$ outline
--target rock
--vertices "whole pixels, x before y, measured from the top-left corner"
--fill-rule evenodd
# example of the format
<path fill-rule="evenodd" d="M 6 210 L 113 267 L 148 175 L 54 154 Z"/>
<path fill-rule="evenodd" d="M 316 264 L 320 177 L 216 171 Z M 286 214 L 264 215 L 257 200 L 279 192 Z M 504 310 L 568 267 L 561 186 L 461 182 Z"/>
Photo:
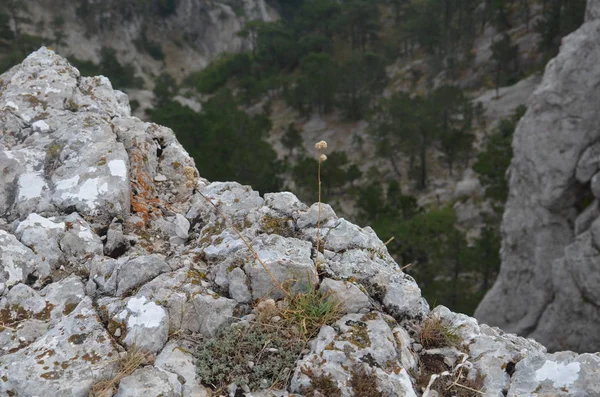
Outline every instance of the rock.
<path fill-rule="evenodd" d="M 293 193 L 287 192 L 280 192 L 278 193 L 266 193 L 264 196 L 264 205 L 275 213 L 285 218 L 299 219 L 300 213 L 308 211 L 308 207 L 297 198 Z"/>
<path fill-rule="evenodd" d="M 186 219 L 195 219 L 200 217 L 207 222 L 222 223 L 224 216 L 232 222 L 241 226 L 240 230 L 245 227 L 245 222 L 257 222 L 259 215 L 257 210 L 263 206 L 264 199 L 259 196 L 258 192 L 254 191 L 249 186 L 244 186 L 234 182 L 214 182 L 202 189 L 202 193 L 204 197 L 197 195 L 194 197 L 192 205 L 189 211 L 186 215 Z M 207 198 L 219 208 L 220 213 L 207 201 Z"/>
<path fill-rule="evenodd" d="M 6 296 L 0 302 L 0 310 L 7 312 L 16 321 L 22 318 L 42 317 L 38 319 L 47 319 L 49 315 L 49 311 L 46 311 L 47 303 L 35 290 L 24 284 L 18 284 L 12 288 Z"/>
<path fill-rule="evenodd" d="M 346 281 L 341 281 L 325 278 L 321 283 L 320 290 L 332 295 L 341 305 L 345 313 L 358 313 L 361 309 L 370 308 L 371 304 L 368 297 L 354 284 Z"/>
<path fill-rule="evenodd" d="M 469 356 L 468 360 L 477 371 L 487 374 L 483 380 L 486 393 L 490 395 L 502 395 L 504 391 L 510 388 L 511 381 L 510 372 L 511 368 L 525 356 L 530 355 L 544 354 L 546 350 L 543 346 L 533 341 L 507 334 L 503 334 L 500 330 L 483 325 L 479 325 L 476 320 L 465 315 L 453 313 L 445 307 L 439 306 L 432 312 L 430 316 L 440 318 L 444 324 L 459 335 L 463 346 L 467 348 Z"/>
<path fill-rule="evenodd" d="M 412 277 L 402 273 L 386 251 L 379 251 L 371 252 L 364 250 L 352 249 L 334 256 L 322 266 L 327 273 L 343 279 L 355 278 L 361 282 L 372 297 L 380 301 L 398 319 L 406 317 L 422 317 L 429 312 L 428 304 L 421 296 L 420 289 Z"/>
<path fill-rule="evenodd" d="M 374 375 L 373 386 L 381 395 L 416 396 L 409 376 L 406 369 L 401 366 L 395 338 L 388 324 L 377 312 L 364 315 L 358 314 L 349 314 L 337 321 L 333 327 L 324 326 L 316 339 L 312 341 L 311 353 L 303 358 L 297 365 L 291 383 L 291 391 L 295 393 L 305 393 L 313 382 L 317 381 L 320 376 L 330 375 L 332 383 L 337 387 L 342 396 L 356 396 L 350 381 L 360 373 Z"/>
<path fill-rule="evenodd" d="M 316 227 L 318 223 L 319 219 L 319 203 L 314 203 L 309 209 L 301 214 L 297 221 L 297 224 L 300 229 L 311 227 Z M 321 203 L 320 216 L 320 221 L 322 226 L 328 223 L 328 221 L 337 220 L 337 216 L 329 204 Z"/>
<path fill-rule="evenodd" d="M 152 279 L 160 274 L 171 270 L 161 255 L 152 254 L 152 255 L 139 257 L 126 262 L 117 270 L 117 289 L 116 294 L 122 296 L 132 289 L 141 285 Z"/>
<path fill-rule="evenodd" d="M 311 285 L 315 285 L 317 281 L 316 269 L 311 258 L 311 243 L 294 238 L 285 238 L 278 235 L 263 235 L 256 238 L 252 243 L 253 248 L 260 259 L 260 262 L 251 257 L 244 265 L 244 271 L 248 278 L 253 299 L 261 299 L 267 297 L 280 298 L 285 295 L 278 285 L 285 283 L 291 293 L 305 292 Z"/>
<path fill-rule="evenodd" d="M 582 183 L 586 183 L 590 181 L 594 175 L 600 171 L 600 143 L 594 143 L 586 149 L 584 151 L 577 163 L 575 174 L 578 181 Z"/>
<path fill-rule="evenodd" d="M 117 291 L 117 283 L 118 271 L 127 258 L 121 258 L 117 260 L 108 257 L 96 256 L 86 264 L 86 269 L 88 270 L 90 278 L 88 284 L 94 284 L 90 288 L 101 294 L 115 296 Z"/>
<path fill-rule="evenodd" d="M 248 286 L 248 278 L 242 269 L 235 267 L 237 268 L 232 269 L 228 276 L 229 281 L 228 285 L 229 291 L 230 296 L 236 301 L 240 303 L 247 303 L 251 302 L 252 296 Z"/>
<path fill-rule="evenodd" d="M 117 352 L 111 341 L 110 335 L 106 331 L 93 309 L 91 300 L 86 296 L 70 314 L 65 316 L 41 337 L 31 344 L 15 352 L 0 356 L 0 368 L 7 370 L 7 380 L 0 382 L 0 394 L 32 396 L 37 395 L 50 395 L 60 397 L 87 397 L 92 384 L 109 376 L 117 370 Z"/>
<path fill-rule="evenodd" d="M 207 293 L 209 284 L 205 280 L 205 275 L 198 270 L 186 268 L 182 268 L 174 272 L 162 274 L 142 286 L 136 295 L 138 297 L 144 297 L 149 301 L 160 302 L 163 307 L 167 309 L 169 316 L 169 330 L 176 330 L 196 332 L 199 327 L 198 325 L 202 320 L 198 318 L 198 314 L 194 308 L 194 304 L 191 297 L 204 293 Z"/>
<path fill-rule="evenodd" d="M 92 226 L 78 215 L 77 213 L 66 216 L 64 219 L 65 225 L 65 233 L 59 243 L 65 259 L 70 265 L 76 268 L 80 267 L 80 263 L 84 260 L 95 255 L 101 255 L 103 251 L 102 241 L 96 233 L 92 230 Z"/>
<path fill-rule="evenodd" d="M 507 396 L 513 397 L 540 394 L 579 396 L 590 396 L 599 393 L 597 381 L 600 375 L 600 357 L 596 354 L 586 354 L 578 355 L 569 351 L 546 355 L 531 355 L 519 362 L 516 366 L 511 382 L 511 386 Z M 562 394 L 556 394 L 559 389 Z"/>
<path fill-rule="evenodd" d="M 54 283 L 48 285 L 41 290 L 40 294 L 48 303 L 51 307 L 50 315 L 53 323 L 60 320 L 63 315 L 67 315 L 71 313 L 85 296 L 85 289 L 81 278 L 75 275 L 71 275 L 71 276 Z"/>
<path fill-rule="evenodd" d="M 123 226 L 121 222 L 119 222 L 117 218 L 114 218 L 109 226 L 106 236 L 106 242 L 104 246 L 104 253 L 105 255 L 113 258 L 117 258 L 125 254 L 130 247 L 130 242 L 125 236 L 123 232 Z"/>
<path fill-rule="evenodd" d="M 598 170 L 597 145 L 599 135 L 597 106 L 600 102 L 595 88 L 600 82 L 600 70 L 594 67 L 600 61 L 599 20 L 597 14 L 598 0 L 589 0 L 586 23 L 563 39 L 559 54 L 548 63 L 541 83 L 527 104 L 527 111 L 517 126 L 513 140 L 514 156 L 510 167 L 509 192 L 502 224 L 502 264 L 498 278 L 475 312 L 475 317 L 481 321 L 521 335 L 535 337 L 551 350 L 568 349 L 580 351 L 600 351 L 600 341 L 596 336 L 597 321 L 594 326 L 582 319 L 576 322 L 590 328 L 580 329 L 577 336 L 573 335 L 574 327 L 568 326 L 576 318 L 600 318 L 600 309 L 587 306 L 579 285 L 571 280 L 580 276 L 560 268 L 556 259 L 564 258 L 569 263 L 569 246 L 577 239 L 576 245 L 580 247 L 583 241 L 591 244 L 592 238 L 579 239 L 576 232 L 582 232 L 590 221 L 588 213 L 578 219 L 576 231 L 573 223 L 589 195 L 589 188 L 581 184 L 590 180 Z"/>
<path fill-rule="evenodd" d="M 153 302 L 149 301 L 144 297 L 133 297 L 128 299 L 125 309 L 118 313 L 112 320 L 126 328 L 126 334 L 123 341 L 127 346 L 146 351 L 157 352 L 161 350 L 165 344 L 168 338 L 169 324 L 168 314 L 165 309 Z"/>
<path fill-rule="evenodd" d="M 600 215 L 600 209 L 599 205 L 598 200 L 594 200 L 581 214 L 579 214 L 575 220 L 574 232 L 576 236 L 577 236 L 588 230 L 591 225 Z"/>
<path fill-rule="evenodd" d="M 169 342 L 157 357 L 154 364 L 158 368 L 173 373 L 180 377 L 185 381 L 183 384 L 183 397 L 208 397 L 208 393 L 205 388 L 201 385 L 196 372 L 196 367 L 195 358 L 188 350 L 174 342 Z"/>
<path fill-rule="evenodd" d="M 404 273 L 372 230 L 337 217 L 329 205 L 322 204 L 317 258 L 318 203 L 308 208 L 289 192 L 260 195 L 249 187 L 232 182 L 210 183 L 202 178 L 171 130 L 131 117 L 125 94 L 113 90 L 106 78 L 81 78 L 76 70 L 49 50 L 42 49 L 2 76 L 0 86 L 0 243 L 0 396 L 89 396 L 94 383 L 111 378 L 119 371 L 119 360 L 141 350 L 147 355 L 139 368 L 113 385 L 117 396 L 207 396 L 211 391 L 199 384 L 194 355 L 197 337 L 213 338 L 221 327 L 245 327 L 258 320 L 275 329 L 286 326 L 287 296 L 317 288 L 336 296 L 350 313 L 319 330 L 295 365 L 286 365 L 294 374 L 289 390 L 269 390 L 269 381 L 255 391 L 246 383 L 223 385 L 228 391 L 253 396 L 311 394 L 310 386 L 324 382 L 344 396 L 354 396 L 357 382 L 382 395 L 437 395 L 429 380 L 439 378 L 450 393 L 456 380 L 470 381 L 485 396 L 570 393 L 593 396 L 599 389 L 597 355 L 565 353 L 547 354 L 545 347 L 534 341 L 500 331 L 440 306 L 431 312 L 414 279 Z M 505 257 L 533 263 L 549 272 L 531 300 L 536 306 L 520 320 L 530 336 L 546 338 L 550 346 L 565 345 L 579 350 L 600 344 L 597 334 L 599 295 L 600 222 L 594 204 L 581 214 L 577 213 L 591 194 L 571 197 L 563 187 L 574 183 L 575 167 L 591 142 L 583 143 L 570 136 L 584 132 L 570 130 L 573 120 L 560 114 L 567 140 L 579 149 L 551 158 L 566 165 L 544 173 L 543 159 L 523 135 L 515 138 L 533 153 L 531 164 L 515 164 L 517 172 L 539 165 L 524 179 L 513 175 L 511 198 L 505 220 Z M 430 346 L 422 334 L 431 320 L 453 338 L 443 346 Z M 537 117 L 548 101 L 559 101 L 543 86 L 530 112 Z M 251 371 L 263 368 L 260 356 L 241 358 Z M 598 44 L 576 35 L 564 44 L 568 50 L 579 39 L 592 48 Z M 548 116 L 539 123 L 551 132 L 558 119 Z M 554 147 L 543 135 L 532 139 L 543 148 Z M 517 276 L 516 294 L 532 289 Z M 570 75 L 573 79 L 596 70 L 587 66 Z M 549 181 L 554 187 L 542 193 L 532 189 Z M 266 354 L 284 352 L 260 343 Z M 511 298 L 508 308 L 526 311 Z M 562 64 L 567 70 L 571 61 L 563 55 Z M 552 294 L 550 306 L 539 305 Z M 554 257 L 545 250 L 556 249 Z"/>
<path fill-rule="evenodd" d="M 592 193 L 596 198 L 600 198 L 600 173 L 596 173 L 592 178 L 590 182 L 590 186 Z"/>
<path fill-rule="evenodd" d="M 15 233 L 18 238 L 36 254 L 38 264 L 36 273 L 39 278 L 46 278 L 51 276 L 52 271 L 57 269 L 60 264 L 67 263 L 72 265 L 76 264 L 86 256 L 102 253 L 102 244 L 99 237 L 91 231 L 89 224 L 78 215 L 74 214 L 59 219 L 43 217 L 32 212 L 24 221 L 19 223 Z"/>
<path fill-rule="evenodd" d="M 20 223 L 16 230 L 16 235 L 19 240 L 35 252 L 39 262 L 41 262 L 41 266 L 38 266 L 38 273 L 40 277 L 48 277 L 51 271 L 62 257 L 62 252 L 59 245 L 59 241 L 64 234 L 65 226 L 64 222 L 57 223 L 33 213 L 28 216 L 24 221 Z"/>
<path fill-rule="evenodd" d="M 238 302 L 233 300 L 218 296 L 213 293 L 212 295 L 197 295 L 192 298 L 191 302 L 192 306 L 190 310 L 183 315 L 183 323 L 185 328 L 197 333 L 199 333 L 206 337 L 211 337 L 215 335 L 217 330 L 222 326 L 233 322 L 233 312 Z"/>
<path fill-rule="evenodd" d="M 176 214 L 174 222 L 175 226 L 175 232 L 177 236 L 178 237 L 184 240 L 188 239 L 188 232 L 190 227 L 190 223 L 184 216 L 180 214 Z"/>
<path fill-rule="evenodd" d="M 118 390 L 114 397 L 137 397 L 141 395 L 149 397 L 180 397 L 182 394 L 182 386 L 174 373 L 168 372 L 159 368 L 149 366 L 135 370 L 131 375 L 124 378 L 120 381 Z"/>
<path fill-rule="evenodd" d="M 0 229 L 0 282 L 10 287 L 25 280 L 30 275 L 37 271 L 36 267 L 37 263 L 33 251 L 18 241 L 15 236 Z M 47 267 L 42 264 L 40 273 L 47 271 Z"/>
<path fill-rule="evenodd" d="M 468 169 L 470 170 L 465 171 L 463 180 L 459 181 L 456 185 L 454 193 L 454 197 L 455 199 L 475 197 L 482 196 L 483 189 L 479 180 L 474 174 L 472 170 Z"/>
<path fill-rule="evenodd" d="M 342 218 L 339 221 L 336 226 L 329 231 L 324 238 L 325 242 L 324 247 L 334 252 L 344 251 L 355 248 L 371 250 L 380 250 L 387 253 L 387 248 L 370 227 L 361 228 L 353 224 Z"/>

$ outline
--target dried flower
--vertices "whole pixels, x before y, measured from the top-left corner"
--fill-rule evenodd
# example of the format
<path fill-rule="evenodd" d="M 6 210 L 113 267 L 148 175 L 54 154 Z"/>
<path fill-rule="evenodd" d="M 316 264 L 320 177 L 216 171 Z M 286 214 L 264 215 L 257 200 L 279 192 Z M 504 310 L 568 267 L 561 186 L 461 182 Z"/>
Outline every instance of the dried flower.
<path fill-rule="evenodd" d="M 315 144 L 315 149 L 319 151 L 321 151 L 327 148 L 327 143 L 323 140 Z"/>
<path fill-rule="evenodd" d="M 198 175 L 197 174 L 197 170 L 193 167 L 189 166 L 185 166 L 183 170 L 183 173 L 187 181 L 186 183 L 186 187 L 190 188 L 194 186 L 195 184 L 195 179 Z"/>
<path fill-rule="evenodd" d="M 322 162 L 326 161 L 327 160 L 327 156 L 325 154 L 321 154 L 319 158 L 319 161 Z"/>

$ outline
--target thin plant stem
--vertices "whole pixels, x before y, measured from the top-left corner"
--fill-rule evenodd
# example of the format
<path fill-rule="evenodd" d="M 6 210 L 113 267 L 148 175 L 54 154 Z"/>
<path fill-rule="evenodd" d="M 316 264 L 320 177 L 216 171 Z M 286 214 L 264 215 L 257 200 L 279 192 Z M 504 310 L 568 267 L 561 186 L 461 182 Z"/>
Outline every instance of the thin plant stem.
<path fill-rule="evenodd" d="M 210 203 L 220 216 L 223 218 L 226 223 L 236 234 L 242 241 L 255 258 L 260 264 L 264 270 L 276 284 L 277 288 L 281 290 L 288 298 L 292 298 L 292 296 L 285 288 L 275 277 L 262 260 L 254 249 L 247 240 L 241 233 L 217 206 L 205 195 L 198 188 L 197 191 L 208 203 Z"/>
<path fill-rule="evenodd" d="M 318 217 L 317 222 L 316 245 L 316 259 L 315 263 L 318 267 L 319 263 L 318 258 L 319 258 L 320 242 L 320 234 L 321 212 L 321 164 L 322 162 L 319 158 L 318 167 Z"/>

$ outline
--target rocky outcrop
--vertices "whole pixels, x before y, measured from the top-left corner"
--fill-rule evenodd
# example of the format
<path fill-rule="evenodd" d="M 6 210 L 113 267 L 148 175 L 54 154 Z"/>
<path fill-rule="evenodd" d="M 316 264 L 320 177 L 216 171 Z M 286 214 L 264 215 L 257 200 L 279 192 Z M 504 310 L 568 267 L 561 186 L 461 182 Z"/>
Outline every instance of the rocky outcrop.
<path fill-rule="evenodd" d="M 510 169 L 510 192 L 503 220 L 502 266 L 499 277 L 474 314 L 480 321 L 500 327 L 506 331 L 536 338 L 551 350 L 600 351 L 600 335 L 597 331 L 600 321 L 600 297 L 597 293 L 599 286 L 600 252 L 594 238 L 600 225 L 598 206 L 600 173 L 597 142 L 599 138 L 600 71 L 596 66 L 600 60 L 600 28 L 599 1 L 589 0 L 585 24 L 563 40 L 559 55 L 547 65 L 542 82 L 529 101 L 527 112 L 518 125 L 513 142 L 514 156 Z"/>
<path fill-rule="evenodd" d="M 159 2 L 120 0 L 95 1 L 87 0 L 72 2 L 61 0 L 21 0 L 19 31 L 38 37 L 42 37 L 45 44 L 54 47 L 60 54 L 97 63 L 101 60 L 101 48 L 106 47 L 115 49 L 120 62 L 134 65 L 137 73 L 149 83 L 163 71 L 179 79 L 206 66 L 212 59 L 225 52 L 236 52 L 249 48 L 252 42 L 237 35 L 246 22 L 252 20 L 272 21 L 278 18 L 277 12 L 263 0 L 172 0 Z M 160 50 L 165 55 L 164 60 L 156 53 Z"/>
<path fill-rule="evenodd" d="M 207 396 L 212 369 L 227 368 L 260 377 L 252 383 L 243 375 L 218 395 L 272 396 L 307 395 L 353 396 L 364 392 L 393 396 L 439 395 L 443 390 L 466 391 L 492 396 L 555 395 L 595 396 L 600 388 L 600 356 L 569 353 L 548 354 L 541 344 L 480 324 L 474 319 L 439 306 L 431 312 L 413 278 L 403 273 L 372 229 L 359 227 L 337 216 L 328 204 L 306 206 L 289 192 L 261 194 L 234 182 L 209 182 L 201 178 L 192 160 L 169 129 L 131 117 L 127 99 L 104 78 L 81 78 L 78 71 L 53 52 L 42 48 L 0 78 L 0 396 Z M 296 333 L 281 334 L 281 316 L 264 314 L 293 304 L 289 297 L 313 289 L 340 301 L 340 314 L 317 330 L 318 335 L 292 352 L 277 347 Z M 283 370 L 284 380 L 277 383 L 266 382 L 263 362 L 268 365 L 284 356 L 294 359 Z M 256 355 L 246 356 L 251 348 L 230 350 L 224 331 L 237 337 L 252 335 L 258 342 Z M 260 320 L 269 326 L 269 338 L 263 339 L 254 326 Z M 222 347 L 231 353 L 217 362 L 206 359 Z M 280 390 L 263 391 L 276 383 Z"/>

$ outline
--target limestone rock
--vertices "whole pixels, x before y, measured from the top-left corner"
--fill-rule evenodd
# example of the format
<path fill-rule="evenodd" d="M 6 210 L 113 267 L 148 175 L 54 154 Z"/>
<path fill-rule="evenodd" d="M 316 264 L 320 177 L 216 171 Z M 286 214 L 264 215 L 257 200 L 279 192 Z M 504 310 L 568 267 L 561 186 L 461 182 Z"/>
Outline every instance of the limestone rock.
<path fill-rule="evenodd" d="M 0 78 L 0 230 L 0 395 L 35 396 L 88 396 L 94 383 L 115 376 L 121 358 L 140 348 L 148 357 L 143 364 L 113 386 L 117 396 L 167 396 L 202 397 L 212 394 L 196 375 L 194 356 L 198 338 L 213 338 L 220 327 L 240 327 L 262 319 L 259 312 L 287 307 L 281 284 L 289 294 L 304 293 L 315 288 L 335 294 L 349 314 L 322 328 L 295 365 L 288 365 L 294 376 L 289 390 L 252 390 L 245 384 L 229 386 L 229 391 L 258 397 L 298 395 L 320 379 L 329 379 L 344 397 L 354 395 L 355 381 L 363 379 L 380 395 L 434 395 L 431 385 L 423 385 L 423 378 L 479 380 L 483 395 L 529 395 L 541 390 L 547 394 L 596 395 L 599 387 L 597 355 L 550 354 L 537 342 L 500 331 L 439 306 L 431 312 L 414 279 L 404 273 L 372 230 L 337 217 L 330 206 L 322 203 L 320 229 L 318 204 L 307 207 L 289 192 L 266 194 L 264 198 L 251 188 L 234 182 L 209 182 L 201 178 L 192 160 L 170 129 L 131 117 L 126 95 L 113 90 L 107 78 L 82 78 L 65 60 L 42 48 Z M 569 192 L 559 190 L 574 182 L 579 156 L 592 143 L 570 137 L 573 121 L 562 113 L 566 140 L 579 148 L 558 161 L 567 165 L 546 178 L 542 165 L 522 180 L 515 176 L 505 223 L 505 257 L 526 261 L 556 259 L 553 263 L 535 262 L 547 271 L 543 286 L 531 300 L 539 306 L 525 317 L 524 325 L 539 323 L 530 332 L 556 346 L 564 343 L 577 349 L 600 342 L 595 334 L 586 331 L 598 325 L 597 269 L 600 255 L 600 222 L 593 208 L 576 217 Z M 419 338 L 426 321 L 437 319 L 457 336 L 452 346 L 431 347 Z M 538 116 L 548 101 L 560 101 L 544 87 L 530 111 Z M 576 41 L 592 49 L 598 46 L 579 33 L 566 41 L 565 47 L 577 53 Z M 517 278 L 516 292 L 529 291 L 525 276 Z M 285 314 L 269 316 L 270 325 L 282 326 Z M 530 189 L 550 181 L 550 191 L 540 194 Z M 557 257 L 545 252 L 547 242 L 556 243 Z M 538 305 L 552 293 L 554 300 L 548 309 Z M 546 148 L 553 145 L 537 135 L 533 141 Z M 575 81 L 582 72 L 596 74 L 591 68 L 570 73 Z M 549 115 L 541 125 L 554 126 L 557 120 Z M 543 155 L 536 153 L 531 165 L 542 164 Z M 259 358 L 251 357 L 247 361 L 251 370 Z M 558 58 L 568 70 L 572 61 Z M 508 306 L 526 312 L 520 306 L 511 301 Z M 431 359 L 442 366 L 431 369 Z M 516 171 L 530 167 L 517 163 Z M 535 218 L 523 216 L 533 209 Z M 551 178 L 562 177 L 562 185 Z M 516 248 L 526 246 L 525 255 Z"/>
<path fill-rule="evenodd" d="M 588 238 L 579 239 L 595 215 L 588 212 L 578 215 L 591 192 L 586 184 L 598 171 L 598 145 L 600 115 L 597 110 L 600 99 L 600 93 L 596 88 L 600 81 L 600 71 L 596 66 L 600 60 L 600 23 L 597 0 L 589 0 L 586 21 L 580 28 L 563 39 L 559 54 L 547 64 L 542 82 L 530 99 L 526 113 L 517 126 L 513 141 L 514 155 L 510 168 L 509 193 L 502 224 L 502 263 L 498 279 L 478 307 L 475 316 L 481 321 L 524 336 L 533 336 L 552 350 L 565 349 L 595 351 L 600 349 L 600 343 L 596 331 L 600 310 L 597 306 L 588 305 L 581 284 L 573 281 L 580 278 L 580 273 L 574 267 L 562 268 L 560 264 L 571 263 L 573 244 L 587 252 L 592 240 Z M 584 327 L 574 336 L 574 323 Z M 588 261 L 596 261 L 595 255 Z"/>
<path fill-rule="evenodd" d="M 126 307 L 111 320 L 124 325 L 122 331 L 126 331 L 126 335 L 122 341 L 128 346 L 147 351 L 157 352 L 161 350 L 168 339 L 169 323 L 168 314 L 165 309 L 154 302 L 149 301 L 144 297 L 133 297 L 127 300 Z"/>
<path fill-rule="evenodd" d="M 130 242 L 126 237 L 123 232 L 123 225 L 115 217 L 109 226 L 106 236 L 106 242 L 104 246 L 104 254 L 108 256 L 113 258 L 117 258 L 123 255 L 130 247 Z"/>
<path fill-rule="evenodd" d="M 260 259 L 260 262 L 254 258 L 244 263 L 244 271 L 248 277 L 253 299 L 261 299 L 265 297 L 280 298 L 285 295 L 278 285 L 286 284 L 291 293 L 305 292 L 310 286 L 316 284 L 317 276 L 315 267 L 311 257 L 311 243 L 294 238 L 285 238 L 278 235 L 258 236 L 252 243 L 253 248 Z"/>
<path fill-rule="evenodd" d="M 194 356 L 184 347 L 173 342 L 169 342 L 157 357 L 154 364 L 156 367 L 175 374 L 184 379 L 183 388 L 183 397 L 207 397 L 208 393 L 204 387 L 200 385 L 196 370 L 196 366 Z"/>
<path fill-rule="evenodd" d="M 590 396 L 600 393 L 600 388 L 596 382 L 600 374 L 600 357 L 596 354 L 584 354 L 580 355 L 566 351 L 547 355 L 531 355 L 521 361 L 516 365 L 509 392 L 507 396 L 512 397 L 534 394 L 545 394 L 569 396 Z M 561 390 L 558 395 L 556 389 Z"/>
<path fill-rule="evenodd" d="M 182 394 L 182 386 L 174 373 L 168 372 L 159 368 L 149 366 L 138 369 L 132 374 L 122 379 L 115 397 L 136 397 L 141 395 L 149 397 L 180 397 Z"/>
<path fill-rule="evenodd" d="M 187 328 L 194 332 L 199 333 L 207 337 L 211 337 L 215 335 L 218 328 L 232 322 L 233 311 L 238 302 L 222 297 L 220 297 L 213 293 L 205 295 L 196 295 L 191 302 L 192 308 L 183 315 L 183 322 Z"/>
<path fill-rule="evenodd" d="M 15 236 L 0 229 L 0 282 L 9 287 L 25 280 L 30 275 L 36 272 L 38 264 L 35 260 L 35 256 L 32 250 L 19 242 Z M 47 267 L 42 265 L 39 273 L 43 273 L 47 271 Z"/>
<path fill-rule="evenodd" d="M 407 369 L 402 367 L 397 349 L 396 340 L 388 324 L 378 313 L 368 314 L 348 314 L 335 323 L 334 327 L 325 326 L 313 342 L 311 348 L 311 353 L 303 358 L 297 365 L 291 384 L 291 390 L 296 393 L 302 393 L 308 391 L 312 383 L 320 376 L 331 375 L 331 381 L 339 390 L 342 396 L 356 396 L 350 381 L 356 372 L 374 375 L 376 380 L 374 386 L 381 395 L 410 396 L 416 396 Z"/>
<path fill-rule="evenodd" d="M 166 272 L 171 270 L 161 255 L 152 254 L 154 255 L 144 256 L 132 259 L 126 262 L 118 269 L 117 284 L 117 289 L 116 294 L 122 296 L 132 289 L 141 285 L 162 273 Z"/>
<path fill-rule="evenodd" d="M 60 397 L 86 397 L 93 383 L 106 377 L 117 370 L 116 349 L 94 310 L 90 298 L 84 298 L 74 311 L 68 315 L 33 343 L 15 352 L 0 356 L 0 368 L 4 368 L 7 380 L 0 382 L 0 394 L 32 396 L 37 395 L 50 395 Z"/>
<path fill-rule="evenodd" d="M 368 309 L 371 305 L 369 299 L 355 284 L 345 281 L 341 281 L 325 278 L 321 283 L 320 290 L 332 295 L 341 305 L 346 313 L 357 313 L 364 309 Z"/>

